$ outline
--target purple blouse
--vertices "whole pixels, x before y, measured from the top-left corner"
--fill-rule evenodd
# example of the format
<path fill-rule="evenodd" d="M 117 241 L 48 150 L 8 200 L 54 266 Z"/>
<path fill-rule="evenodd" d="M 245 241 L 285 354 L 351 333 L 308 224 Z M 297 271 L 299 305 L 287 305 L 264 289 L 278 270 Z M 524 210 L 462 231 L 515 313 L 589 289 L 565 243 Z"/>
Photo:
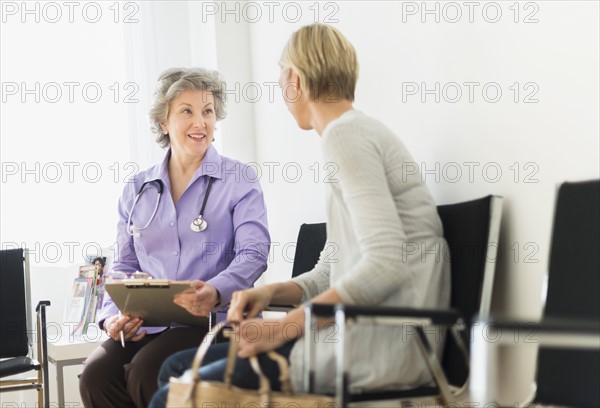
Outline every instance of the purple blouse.
<path fill-rule="evenodd" d="M 266 269 L 270 242 L 270 237 L 267 227 L 267 213 L 260 184 L 254 169 L 242 163 L 220 155 L 214 147 L 210 146 L 203 161 L 176 205 L 172 201 L 168 168 L 170 149 L 162 162 L 136 175 L 125 187 L 118 206 L 117 242 L 119 250 L 115 255 L 112 271 L 131 273 L 137 271 L 145 272 L 157 279 L 184 280 L 202 280 L 214 286 L 220 293 L 222 306 L 226 306 L 230 302 L 233 292 L 251 287 Z M 146 181 L 161 179 L 165 187 L 155 216 L 146 229 L 139 231 L 142 236 L 134 237 L 128 234 L 128 219 L 132 204 L 141 185 Z M 133 211 L 132 224 L 139 228 L 145 226 L 154 211 L 158 196 L 156 183 L 152 183 L 152 187 L 146 186 Z M 193 232 L 190 227 L 192 221 L 198 216 L 210 177 L 215 178 L 208 198 L 203 216 L 209 227 L 201 232 Z M 98 320 L 102 326 L 106 318 L 118 313 L 118 308 L 106 294 Z"/>

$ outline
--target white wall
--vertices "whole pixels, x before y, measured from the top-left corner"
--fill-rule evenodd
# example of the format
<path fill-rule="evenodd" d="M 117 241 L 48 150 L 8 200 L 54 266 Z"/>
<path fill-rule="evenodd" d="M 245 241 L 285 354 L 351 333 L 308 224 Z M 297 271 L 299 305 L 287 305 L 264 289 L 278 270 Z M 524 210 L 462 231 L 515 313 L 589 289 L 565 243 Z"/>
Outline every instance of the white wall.
<path fill-rule="evenodd" d="M 0 155 L 2 166 L 0 237 L 3 249 L 22 245 L 31 249 L 32 300 L 35 305 L 42 298 L 52 302 L 47 318 L 52 328 L 62 327 L 65 300 L 86 254 L 95 254 L 101 248 L 109 248 L 114 244 L 117 202 L 127 177 L 155 163 L 165 155 L 150 133 L 147 114 L 157 76 L 164 69 L 176 66 L 202 66 L 216 69 L 216 49 L 214 24 L 196 24 L 194 17 L 198 4 L 191 2 L 66 2 L 1 2 L 1 75 L 2 87 Z M 76 375 L 82 367 L 76 366 L 65 369 L 65 401 L 72 407 L 81 406 Z M 1 394 L 2 405 L 34 406 L 36 399 L 34 391 Z M 55 377 L 51 370 L 51 402 L 56 406 Z M 103 96 L 97 101 L 90 102 L 97 87 Z M 71 98 L 66 83 L 77 82 Z M 61 338 L 57 333 L 49 333 L 49 341 L 56 342 Z M 92 85 L 88 99 L 81 89 L 88 84 Z M 218 133 L 217 148 L 221 148 Z M 63 93 L 57 98 L 56 89 Z"/>
<path fill-rule="evenodd" d="M 426 2 L 429 10 L 439 7 L 440 21 L 436 24 L 435 15 L 409 14 L 416 9 L 422 10 L 422 2 L 359 2 L 320 3 L 320 22 L 328 15 L 340 21 L 335 24 L 355 44 L 361 67 L 355 106 L 383 121 L 402 138 L 425 173 L 425 178 L 438 204 L 467 200 L 489 194 L 503 195 L 505 200 L 499 258 L 493 303 L 494 314 L 537 320 L 541 315 L 541 292 L 547 265 L 556 184 L 568 180 L 599 178 L 599 85 L 598 2 L 542 2 L 518 3 L 519 23 L 514 23 L 515 7 L 512 2 L 482 2 L 474 9 L 473 22 L 469 22 L 469 9 L 458 1 L 464 17 L 454 24 L 456 8 L 446 3 Z M 320 159 L 317 133 L 299 130 L 278 96 L 274 102 L 265 97 L 255 106 L 258 163 L 274 162 L 299 164 L 304 174 L 296 183 L 286 181 L 281 171 L 276 171 L 274 182 L 263 182 L 269 208 L 270 228 L 274 242 L 293 242 L 300 222 L 324 221 L 324 185 L 315 183 L 309 166 Z M 266 24 L 267 17 L 256 23 L 250 23 L 253 80 L 260 84 L 278 79 L 278 59 L 289 34 L 301 25 L 316 21 L 313 3 L 302 3 L 302 20 L 292 24 L 293 14 L 276 14 L 272 24 Z M 525 399 L 534 374 L 535 354 L 531 349 L 506 352 L 502 368 L 502 393 L 507 405 Z M 459 83 L 464 95 L 454 104 L 456 87 L 450 86 L 437 103 L 433 95 L 410 94 L 412 83 L 423 83 L 430 89 L 453 82 Z M 267 282 L 289 278 L 291 266 L 280 249 L 274 248 L 274 258 L 266 277 Z M 497 103 L 487 102 L 482 93 L 483 86 L 489 83 L 501 89 L 502 96 Z M 471 104 L 465 82 L 479 82 Z M 511 87 L 516 81 L 521 85 L 517 103 Z M 497 7 L 502 13 L 500 20 L 492 24 Z M 537 103 L 523 103 L 529 94 Z M 490 100 L 496 97 L 490 87 L 487 95 Z M 321 166 L 320 182 L 325 177 Z"/>
<path fill-rule="evenodd" d="M 132 161 L 127 140 L 128 124 L 126 96 L 136 97 L 135 88 L 125 88 L 128 82 L 124 60 L 125 46 L 122 25 L 114 23 L 108 3 L 100 7 L 103 18 L 94 23 L 96 9 L 90 8 L 87 21 L 81 14 L 83 3 L 69 19 L 68 9 L 63 7 L 57 12 L 57 8 L 44 8 L 45 2 L 2 2 L 1 51 L 1 75 L 2 87 L 0 155 L 2 163 L 0 234 L 2 248 L 24 246 L 31 250 L 31 297 L 34 307 L 40 299 L 49 299 L 52 304 L 48 311 L 48 321 L 55 329 L 62 326 L 65 299 L 85 255 L 96 253 L 99 248 L 111 246 L 115 236 L 116 204 L 127 169 L 125 165 Z M 2 393 L 0 400 L 3 406 L 35 406 L 36 392 Z M 80 402 L 75 372 L 67 381 L 67 401 L 74 406 Z M 51 401 L 56 402 L 55 377 L 51 371 Z M 51 340 L 58 340 L 58 332 L 49 333 Z"/>

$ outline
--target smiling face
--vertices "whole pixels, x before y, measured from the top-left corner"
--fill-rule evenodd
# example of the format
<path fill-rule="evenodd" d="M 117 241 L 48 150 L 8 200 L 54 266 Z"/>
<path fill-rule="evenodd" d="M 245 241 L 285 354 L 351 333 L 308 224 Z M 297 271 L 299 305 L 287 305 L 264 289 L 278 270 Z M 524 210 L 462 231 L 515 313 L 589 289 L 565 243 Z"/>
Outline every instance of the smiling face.
<path fill-rule="evenodd" d="M 172 152 L 172 157 L 179 157 L 188 159 L 197 158 L 202 160 L 213 140 L 216 120 L 213 95 L 210 91 L 194 90 L 187 90 L 182 92 L 173 100 L 169 106 L 169 113 L 166 121 L 161 124 L 162 129 L 169 134 L 170 144 Z"/>

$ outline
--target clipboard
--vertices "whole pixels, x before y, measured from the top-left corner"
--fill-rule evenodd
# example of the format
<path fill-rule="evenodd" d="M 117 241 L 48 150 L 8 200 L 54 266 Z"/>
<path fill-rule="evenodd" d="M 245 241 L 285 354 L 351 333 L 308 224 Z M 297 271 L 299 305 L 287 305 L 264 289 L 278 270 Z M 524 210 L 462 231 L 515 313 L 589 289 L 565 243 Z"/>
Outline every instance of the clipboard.
<path fill-rule="evenodd" d="M 127 279 L 125 280 L 105 284 L 105 289 L 110 295 L 122 314 L 140 318 L 144 320 L 143 326 L 170 326 L 174 325 L 197 326 L 208 326 L 208 317 L 201 317 L 193 315 L 183 308 L 173 303 L 174 296 L 187 290 L 193 291 L 189 281 L 176 281 L 153 279 Z"/>

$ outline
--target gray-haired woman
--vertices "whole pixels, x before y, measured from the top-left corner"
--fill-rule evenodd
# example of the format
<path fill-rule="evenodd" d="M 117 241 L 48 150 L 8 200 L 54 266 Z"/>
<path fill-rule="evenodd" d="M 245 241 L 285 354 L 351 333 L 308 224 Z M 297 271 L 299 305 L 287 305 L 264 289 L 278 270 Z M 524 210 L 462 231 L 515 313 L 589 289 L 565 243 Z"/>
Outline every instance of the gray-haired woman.
<path fill-rule="evenodd" d="M 216 71 L 197 69 L 171 69 L 160 75 L 150 113 L 153 130 L 161 147 L 168 148 L 163 162 L 137 174 L 125 187 L 118 206 L 119 218 L 117 229 L 118 250 L 111 272 L 131 273 L 142 270 L 157 279 L 192 280 L 195 292 L 177 297 L 174 302 L 195 315 L 206 316 L 214 310 L 224 310 L 231 300 L 233 292 L 249 288 L 265 270 L 270 244 L 264 200 L 258 179 L 251 168 L 218 153 L 212 144 L 216 121 L 225 118 L 225 84 Z M 99 325 L 111 337 L 89 356 L 80 379 L 80 391 L 85 407 L 146 407 L 157 387 L 156 378 L 162 362 L 173 353 L 199 344 L 208 328 L 176 327 L 145 327 L 142 319 L 130 316 L 121 316 L 112 299 L 106 298 L 100 312 Z M 201 213 L 205 223 L 194 223 Z M 124 335 L 125 347 L 121 343 L 121 331 Z"/>

